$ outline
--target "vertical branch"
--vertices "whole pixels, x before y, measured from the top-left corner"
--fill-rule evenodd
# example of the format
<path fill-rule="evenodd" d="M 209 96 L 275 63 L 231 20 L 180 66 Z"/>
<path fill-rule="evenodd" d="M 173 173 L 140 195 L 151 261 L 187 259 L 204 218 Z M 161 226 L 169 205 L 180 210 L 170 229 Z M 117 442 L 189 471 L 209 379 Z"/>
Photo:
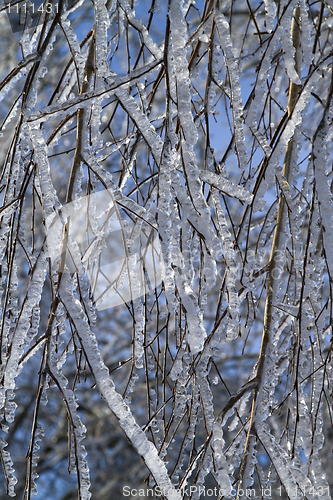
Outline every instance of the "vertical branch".
<path fill-rule="evenodd" d="M 286 202 L 283 194 L 281 191 L 279 198 L 278 208 L 275 228 L 268 267 L 267 282 L 267 292 L 264 315 L 264 323 L 261 346 L 259 356 L 257 376 L 258 382 L 260 387 L 262 379 L 263 370 L 267 346 L 270 341 L 272 323 L 273 291 L 277 282 L 279 279 L 274 271 L 279 265 L 278 261 L 281 245 L 281 236 L 283 231 L 286 212 Z M 300 42 L 299 22 L 300 16 L 300 8 L 298 7 L 294 10 L 291 28 L 291 35 L 295 50 L 295 68 L 298 73 L 298 65 L 297 61 Z M 288 183 L 291 175 L 291 161 L 294 144 L 294 137 L 291 137 L 286 148 L 283 169 L 284 182 Z M 299 94 L 300 86 L 290 81 L 289 90 L 289 94 L 287 108 L 289 118 L 291 116 Z"/>
<path fill-rule="evenodd" d="M 258 403 L 257 399 L 258 393 L 262 389 L 266 355 L 268 347 L 272 340 L 273 312 L 275 297 L 275 291 L 280 279 L 277 275 L 276 270 L 282 265 L 279 261 L 279 257 L 281 250 L 281 237 L 287 222 L 287 208 L 285 198 L 282 191 L 280 193 L 274 233 L 268 267 L 267 278 L 267 292 L 264 313 L 264 322 L 260 350 L 257 364 L 256 385 L 253 398 L 250 421 L 242 463 L 237 495 L 238 498 L 242 480 L 241 475 L 245 468 L 249 438 L 254 422 L 255 416 L 258 409 Z M 296 72 L 299 73 L 298 56 L 300 44 L 300 30 L 299 26 L 300 16 L 300 8 L 296 7 L 293 13 L 293 17 L 291 25 L 291 37 L 295 50 L 294 59 Z M 294 144 L 294 136 L 292 136 L 289 141 L 286 148 L 284 160 L 283 171 L 284 182 L 287 186 L 291 175 L 291 161 Z M 298 98 L 300 86 L 290 81 L 287 107 L 288 117 L 291 117 L 294 108 Z"/>
<path fill-rule="evenodd" d="M 82 152 L 83 138 L 83 134 L 86 118 L 86 112 L 85 108 L 79 108 L 77 112 L 77 126 L 76 147 L 72 164 L 66 198 L 66 203 L 67 203 L 73 200 L 74 188 L 77 177 L 80 167 Z M 88 91 L 90 86 L 91 78 L 94 72 L 95 44 L 95 35 L 93 30 L 92 32 L 84 74 L 82 83 L 79 95 L 81 95 Z"/>
<path fill-rule="evenodd" d="M 271 338 L 272 321 L 273 297 L 275 286 L 279 279 L 274 271 L 279 265 L 278 258 L 281 246 L 281 236 L 283 231 L 286 212 L 286 202 L 283 194 L 281 191 L 279 198 L 278 208 L 275 228 L 268 267 L 267 282 L 267 292 L 264 315 L 264 324 L 260 351 L 259 355 L 257 375 L 258 385 L 260 387 L 262 380 L 266 350 Z M 298 6 L 294 11 L 291 29 L 292 40 L 295 48 L 295 68 L 298 72 L 297 60 L 300 41 L 299 25 L 300 11 Z M 291 160 L 294 143 L 294 139 L 292 136 L 286 147 L 283 170 L 284 182 L 288 183 L 291 175 Z M 289 93 L 287 109 L 290 118 L 298 97 L 300 86 L 290 82 L 289 89 Z"/>

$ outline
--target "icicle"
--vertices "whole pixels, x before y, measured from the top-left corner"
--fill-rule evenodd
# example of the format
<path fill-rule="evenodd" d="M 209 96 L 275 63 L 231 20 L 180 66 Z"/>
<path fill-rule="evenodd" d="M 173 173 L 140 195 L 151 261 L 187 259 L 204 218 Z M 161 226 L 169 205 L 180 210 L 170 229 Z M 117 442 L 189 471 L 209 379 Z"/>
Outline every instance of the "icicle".
<path fill-rule="evenodd" d="M 266 26 L 269 33 L 273 30 L 275 21 L 276 21 L 277 8 L 275 0 L 264 0 L 266 15 Z"/>
<path fill-rule="evenodd" d="M 227 293 L 229 305 L 229 310 L 230 314 L 227 328 L 226 337 L 228 339 L 234 339 L 238 337 L 239 319 L 239 302 L 238 293 L 236 287 L 236 280 L 239 273 L 235 252 L 233 247 L 231 234 L 228 227 L 224 212 L 221 206 L 219 198 L 214 189 L 213 188 L 212 193 L 213 200 L 224 248 L 224 256 L 227 268 L 227 275 L 226 279 Z"/>
<path fill-rule="evenodd" d="M 319 342 L 315 342 L 313 346 L 313 364 L 311 365 L 312 377 L 312 385 L 311 400 L 309 405 L 308 414 L 312 416 L 315 420 L 315 425 L 313 422 L 309 422 L 308 426 L 299 424 L 298 433 L 302 440 L 304 431 L 309 428 L 311 429 L 311 451 L 309 455 L 308 465 L 310 469 L 309 476 L 312 481 L 315 490 L 320 497 L 319 491 L 329 491 L 328 479 L 322 462 L 322 458 L 320 452 L 324 445 L 324 429 L 322 393 L 323 389 L 323 380 L 325 376 L 324 369 L 322 366 L 322 360 Z"/>
<path fill-rule="evenodd" d="M 0 219 L 1 223 L 0 230 L 0 257 L 2 257 L 7 245 L 7 236 L 10 231 L 10 221 L 13 214 L 17 208 L 18 204 L 18 200 L 13 200 L 15 201 L 11 201 L 4 206 L 3 207 L 0 212 Z"/>
<path fill-rule="evenodd" d="M 226 64 L 228 70 L 231 93 L 231 98 L 233 117 L 236 149 L 238 154 L 240 167 L 243 172 L 246 169 L 249 161 L 245 146 L 245 139 L 243 127 L 243 107 L 241 95 L 240 76 L 238 64 L 234 54 L 234 50 L 229 30 L 230 28 L 228 23 L 225 17 L 222 13 L 215 11 L 215 19 L 218 35 L 224 55 Z"/>
<path fill-rule="evenodd" d="M 242 479 L 242 489 L 246 491 L 252 487 L 254 483 L 254 477 L 255 469 L 257 466 L 258 461 L 256 448 L 257 440 L 255 436 L 252 433 L 249 437 L 248 448 L 246 458 L 245 466 Z"/>
<path fill-rule="evenodd" d="M 163 59 L 163 52 L 152 39 L 150 34 L 147 29 L 141 21 L 137 19 L 132 9 L 128 0 L 121 0 L 119 2 L 131 25 L 135 27 L 141 34 L 143 39 L 143 42 L 151 54 L 157 59 Z"/>
<path fill-rule="evenodd" d="M 2 131 L 6 130 L 7 127 L 10 123 L 16 116 L 21 107 L 21 99 L 18 99 L 15 104 L 10 111 L 3 123 L 2 122 L 1 130 Z M 1 132 L 0 133 L 0 138 L 3 137 L 3 133 Z"/>
<path fill-rule="evenodd" d="M 144 341 L 144 328 L 145 324 L 144 305 L 141 298 L 144 293 L 144 283 L 145 279 L 140 261 L 138 263 L 138 254 L 135 243 L 137 243 L 142 229 L 142 221 L 138 221 L 131 235 L 131 240 L 127 242 L 127 250 L 128 252 L 126 264 L 128 268 L 129 284 L 130 294 L 133 307 L 134 335 L 134 358 L 136 368 L 143 368 L 143 363 L 144 349 L 143 345 Z"/>
<path fill-rule="evenodd" d="M 109 75 L 109 65 L 107 61 L 108 54 L 107 51 L 108 44 L 107 39 L 107 31 L 109 24 L 108 9 L 106 6 L 106 0 L 98 0 L 94 3 L 95 9 L 95 30 L 94 34 L 95 40 L 95 49 L 96 71 L 96 75 L 97 79 L 96 84 L 96 91 L 103 90 L 104 84 L 103 78 Z"/>
<path fill-rule="evenodd" d="M 64 397 L 69 415 L 69 420 L 71 424 L 71 430 L 75 435 L 75 440 L 76 446 L 73 450 L 74 454 L 72 461 L 77 462 L 77 473 L 80 478 L 80 497 L 83 500 L 88 500 L 92 497 L 89 491 L 90 487 L 90 477 L 88 464 L 86 458 L 87 453 L 82 441 L 85 437 L 86 433 L 86 428 L 82 423 L 77 410 L 78 406 L 75 396 L 72 390 L 68 388 L 68 381 L 67 379 L 60 370 L 58 370 L 53 360 L 52 364 L 49 368 L 52 375 L 60 386 Z"/>
<path fill-rule="evenodd" d="M 1 461 L 2 465 L 7 482 L 7 494 L 11 497 L 16 496 L 15 490 L 15 486 L 17 482 L 17 479 L 14 474 L 15 470 L 14 471 L 13 464 L 9 451 L 4 449 L 8 446 L 7 442 L 0 438 L 0 453 Z"/>
<path fill-rule="evenodd" d="M 174 293 L 174 288 L 175 284 L 174 279 L 174 270 L 173 263 L 175 259 L 174 255 L 177 255 L 178 249 L 176 246 L 180 232 L 181 222 L 174 203 L 171 188 L 171 173 L 176 167 L 178 163 L 178 154 L 172 149 L 170 139 L 166 138 L 160 165 L 158 206 L 157 208 L 159 233 L 161 237 L 162 265 L 162 271 L 165 290 L 167 300 L 170 311 L 174 310 L 177 304 L 177 300 Z"/>
<path fill-rule="evenodd" d="M 215 249 L 219 249 L 219 243 L 210 224 L 207 227 L 207 221 L 210 217 L 210 210 L 202 194 L 202 183 L 199 177 L 200 171 L 197 165 L 196 156 L 194 151 L 194 147 L 198 139 L 198 134 L 191 110 L 191 84 L 188 67 L 185 44 L 186 36 L 186 25 L 184 17 L 184 9 L 181 2 L 175 0 L 170 4 L 169 14 L 171 30 L 171 38 L 170 36 L 171 48 L 170 67 L 176 80 L 176 94 L 178 115 L 184 136 L 182 143 L 182 157 L 184 164 L 184 173 L 188 182 L 188 189 L 191 194 L 192 206 L 188 199 L 188 195 L 184 190 L 176 172 L 172 173 L 172 184 L 188 219 L 193 223 L 198 232 L 205 235 L 206 239 L 206 244 L 212 255 L 216 255 Z"/>
<path fill-rule="evenodd" d="M 322 396 L 324 373 L 325 369 L 322 365 L 323 360 L 319 340 L 312 340 L 313 330 L 322 331 L 329 322 L 329 312 L 322 309 L 322 285 L 326 271 L 325 261 L 320 257 L 321 249 L 318 244 L 322 237 L 320 226 L 315 221 L 319 221 L 319 210 L 318 203 L 315 203 L 313 209 L 310 240 L 306 265 L 306 278 L 304 284 L 301 323 L 300 341 L 302 348 L 299 352 L 299 377 L 303 380 L 307 380 L 311 374 L 311 395 L 309 395 L 308 387 L 304 384 L 299 384 L 297 395 L 291 395 L 289 404 L 291 411 L 297 413 L 298 422 L 296 428 L 295 447 L 301 447 L 307 459 L 304 471 L 312 482 L 314 492 L 328 491 L 328 484 L 322 463 L 320 451 L 324 444 L 323 420 L 322 416 L 323 406 Z M 310 348 L 312 353 L 311 360 L 309 356 Z M 315 317 L 317 320 L 315 325 Z"/>
<path fill-rule="evenodd" d="M 74 323 L 97 385 L 99 392 L 118 419 L 121 427 L 133 446 L 142 457 L 157 483 L 164 493 L 168 500 L 181 500 L 181 495 L 173 486 L 170 479 L 165 465 L 159 456 L 155 446 L 149 441 L 144 433 L 137 423 L 130 409 L 121 396 L 116 390 L 113 382 L 109 375 L 108 369 L 102 360 L 95 335 L 90 329 L 80 302 L 74 298 L 71 289 L 71 285 L 67 275 L 64 275 L 61 282 L 60 291 L 63 300 L 65 301 L 67 309 Z"/>
<path fill-rule="evenodd" d="M 55 101 L 60 105 L 64 103 L 67 103 L 73 96 L 72 92 L 74 87 L 77 83 L 77 78 L 75 70 L 74 71 L 74 67 L 66 76 L 63 81 L 63 84 L 59 93 L 56 97 Z M 71 119 L 67 124 L 67 126 L 64 126 L 61 130 L 62 133 L 67 129 L 69 124 L 73 122 L 72 121 Z M 54 142 L 52 141 L 51 145 L 54 145 Z"/>
<path fill-rule="evenodd" d="M 294 16 L 294 12 L 289 10 L 292 5 L 293 9 L 297 6 L 298 2 L 296 1 L 291 1 L 288 10 L 288 16 L 286 11 L 282 19 L 281 28 L 284 32 L 281 38 L 282 47 L 284 52 L 284 62 L 286 71 L 288 75 L 290 81 L 296 84 L 300 85 L 301 81 L 297 70 L 296 71 L 295 56 L 298 58 L 298 53 L 296 56 L 296 52 L 290 32 L 291 20 Z M 295 22 L 299 23 L 299 18 Z"/>
<path fill-rule="evenodd" d="M 40 82 L 48 71 L 48 67 L 45 61 L 52 50 L 54 43 L 56 39 L 56 35 L 54 33 L 51 37 L 49 42 L 43 53 L 38 65 L 37 70 L 34 76 L 34 81 L 30 83 L 32 83 L 30 92 L 28 93 L 28 97 L 26 101 L 25 111 L 27 114 L 35 109 L 37 102 L 37 88 Z"/>
<path fill-rule="evenodd" d="M 259 113 L 261 113 L 262 107 L 262 103 L 266 99 L 267 93 L 267 80 L 270 76 L 274 59 L 277 53 L 280 49 L 280 45 L 283 37 L 288 37 L 290 40 L 290 28 L 293 10 L 296 3 L 296 0 L 289 3 L 287 7 L 283 11 L 283 15 L 273 33 L 270 42 L 267 47 L 261 49 L 260 65 L 255 86 L 255 94 L 246 113 L 245 121 L 248 126 L 254 128 L 259 121 Z M 295 63 L 292 60 L 293 68 Z"/>
<path fill-rule="evenodd" d="M 36 323 L 33 328 L 30 328 L 30 323 L 34 309 L 40 302 L 47 271 L 47 265 L 46 256 L 43 250 L 36 262 L 31 279 L 22 311 L 18 319 L 13 336 L 10 353 L 6 365 L 6 369 L 4 379 L 4 387 L 7 389 L 15 389 L 15 380 L 23 367 L 18 363 L 23 351 L 23 347 L 30 343 L 38 331 Z"/>
<path fill-rule="evenodd" d="M 210 363 L 212 355 L 212 351 L 209 345 L 203 352 L 201 356 L 200 361 L 197 368 L 197 382 L 199 389 L 204 413 L 205 423 L 209 432 L 213 430 L 213 427 L 215 418 L 214 414 L 213 395 L 210 384 L 208 379 L 210 368 Z"/>
<path fill-rule="evenodd" d="M 195 458 L 191 464 L 190 467 L 187 468 L 186 473 L 183 477 L 181 483 L 181 491 L 187 492 L 188 491 L 186 487 L 189 480 L 198 466 L 198 462 L 201 460 L 204 449 L 202 446 L 201 448 L 196 454 Z M 195 497 L 191 495 L 192 500 Z M 195 494 L 197 492 L 194 492 L 194 496 Z M 188 495 L 185 492 L 186 496 Z"/>
<path fill-rule="evenodd" d="M 38 124 L 34 123 L 35 124 L 29 124 L 29 129 L 32 143 L 34 148 L 35 156 L 39 171 L 39 177 L 42 195 L 43 195 L 43 207 L 45 215 L 45 218 L 51 215 L 55 210 L 60 208 L 61 205 L 59 201 L 50 176 L 50 167 L 48 159 L 48 155 L 47 146 L 41 129 Z"/>
<path fill-rule="evenodd" d="M 250 129 L 252 133 L 256 139 L 261 148 L 265 154 L 267 158 L 272 155 L 272 149 L 269 145 L 264 135 L 262 134 L 252 126 L 248 123 Z"/>
<path fill-rule="evenodd" d="M 61 22 L 61 26 L 65 33 L 69 44 L 71 48 L 71 54 L 74 60 L 74 63 L 76 67 L 78 72 L 79 82 L 80 88 L 82 83 L 81 79 L 83 77 L 85 66 L 85 60 L 81 52 L 80 44 L 78 42 L 76 34 L 71 25 L 70 20 L 63 18 Z M 66 13 L 65 16 L 66 18 Z"/>
<path fill-rule="evenodd" d="M 14 402 L 15 394 L 14 390 L 7 389 L 4 393 L 5 395 L 2 404 L 5 404 L 5 407 L 1 405 L 1 410 L 2 414 L 5 414 L 5 418 L 6 422 L 11 423 L 14 421 L 15 413 L 16 410 L 18 405 Z M 6 388 L 4 384 L 5 390 Z M 7 433 L 8 429 L 6 429 Z"/>
<path fill-rule="evenodd" d="M 293 136 L 295 132 L 297 126 L 302 123 L 303 115 L 309 100 L 314 83 L 313 74 L 311 78 L 307 83 L 307 85 L 303 88 L 299 98 L 292 113 L 291 117 L 279 141 L 279 148 L 276 148 L 271 158 L 274 158 L 277 153 L 276 149 L 278 149 L 280 155 L 280 146 L 283 150 L 286 147 L 289 141 Z"/>
<path fill-rule="evenodd" d="M 184 212 L 184 216 L 188 219 L 199 234 L 204 236 L 204 241 L 208 251 L 214 258 L 219 259 L 222 251 L 221 244 L 215 233 L 211 224 L 207 224 L 207 220 L 211 218 L 209 209 L 203 196 L 202 195 L 201 183 L 199 180 L 198 170 L 191 166 L 191 174 L 188 170 L 188 176 L 192 178 L 191 182 L 193 189 L 195 185 L 195 190 L 191 189 L 192 196 L 196 196 L 196 205 L 199 210 L 199 214 L 193 205 L 182 185 L 179 175 L 176 171 L 171 171 L 171 183 L 178 200 Z"/>
<path fill-rule="evenodd" d="M 210 473 L 213 467 L 213 462 L 212 451 L 209 446 L 208 450 L 204 449 L 199 451 L 199 459 L 200 467 L 198 467 L 198 476 L 195 483 L 195 490 L 191 496 L 191 500 L 197 500 L 202 497 L 202 492 L 204 489 L 205 480 L 206 476 Z"/>
<path fill-rule="evenodd" d="M 317 130 L 313 146 L 313 151 L 314 173 L 316 184 L 316 189 L 320 210 L 320 214 L 323 226 L 323 232 L 324 246 L 326 249 L 326 257 L 330 272 L 330 276 L 333 276 L 333 253 L 331 250 L 333 247 L 333 234 L 331 229 L 333 226 L 333 215 L 332 206 L 333 200 L 327 175 L 328 161 L 329 155 L 328 148 L 333 136 L 333 130 L 332 126 L 333 116 L 333 94 L 331 90 L 324 113 L 323 117 Z"/>
<path fill-rule="evenodd" d="M 301 492 L 308 492 L 312 486 L 311 482 L 301 470 L 297 468 L 281 446 L 270 432 L 266 424 L 262 424 L 256 428 L 258 436 L 274 466 L 281 482 L 291 500 L 297 500 L 304 494 Z"/>
<path fill-rule="evenodd" d="M 181 300 L 183 306 L 187 311 L 186 319 L 188 327 L 188 341 L 192 355 L 201 351 L 207 334 L 204 325 L 202 312 L 198 304 L 198 300 L 183 274 L 183 270 L 178 266 L 175 270 L 175 281 Z"/>
<path fill-rule="evenodd" d="M 215 475 L 220 491 L 223 491 L 223 495 L 227 497 L 231 494 L 232 489 L 232 481 L 229 475 L 229 468 L 223 449 L 225 442 L 223 437 L 223 433 L 221 423 L 218 422 L 214 424 L 213 431 L 212 439 L 213 455 L 215 466 Z"/>
<path fill-rule="evenodd" d="M 171 379 L 175 381 L 175 388 L 174 386 L 175 394 L 174 405 L 175 409 L 174 412 L 174 416 L 178 421 L 182 419 L 186 410 L 186 405 L 188 402 L 189 398 L 186 387 L 189 375 L 189 366 L 188 357 L 185 350 L 182 348 L 180 348 L 177 353 L 176 359 L 174 361 L 170 374 Z"/>
<path fill-rule="evenodd" d="M 116 95 L 130 118 L 131 118 L 136 127 L 140 132 L 148 145 L 155 160 L 157 164 L 159 164 L 163 146 L 163 141 L 157 133 L 153 125 L 152 125 L 147 117 L 139 107 L 139 106 L 133 97 L 126 91 L 117 91 Z"/>
<path fill-rule="evenodd" d="M 314 83 L 313 74 L 303 89 L 293 111 L 289 121 L 279 139 L 279 141 L 269 159 L 268 167 L 265 172 L 265 180 L 261 182 L 260 186 L 258 190 L 254 204 L 254 212 L 262 208 L 261 201 L 262 198 L 267 191 L 269 186 L 274 185 L 274 176 L 279 175 L 281 170 L 280 165 L 280 159 L 283 155 L 288 143 L 293 137 L 297 128 L 302 122 L 304 113 L 305 113 Z"/>
<path fill-rule="evenodd" d="M 28 58 L 32 60 L 30 61 L 25 65 L 22 64 L 22 69 L 19 70 L 14 76 L 9 79 L 8 80 L 1 89 L 0 96 L 0 101 L 1 103 L 8 94 L 21 79 L 21 78 L 25 77 L 28 72 L 31 68 L 33 64 L 34 60 L 34 58 Z"/>
<path fill-rule="evenodd" d="M 91 147 L 93 155 L 97 150 L 103 148 L 103 140 L 102 135 L 100 132 L 101 117 L 103 111 L 102 106 L 103 96 L 95 99 L 91 107 L 90 112 L 90 131 L 89 129 L 90 136 L 94 138 Z"/>
<path fill-rule="evenodd" d="M 96 92 L 93 90 L 81 95 L 68 100 L 60 104 L 54 104 L 47 106 L 41 111 L 32 110 L 27 110 L 26 114 L 28 126 L 32 123 L 37 126 L 48 120 L 52 115 L 56 115 L 60 119 L 65 118 L 68 113 L 68 109 L 72 113 L 76 112 L 80 108 L 87 107 L 91 106 L 91 101 L 96 98 Z M 105 92 L 105 98 L 107 98 L 107 94 Z"/>
<path fill-rule="evenodd" d="M 174 280 L 177 287 L 182 304 L 186 310 L 187 314 L 186 319 L 188 327 L 188 340 L 190 347 L 192 353 L 199 352 L 202 348 L 206 333 L 203 321 L 203 316 L 198 299 L 192 287 L 192 270 L 193 268 L 191 251 L 185 247 L 184 251 L 180 252 L 176 242 L 178 241 L 177 231 L 179 231 L 180 221 L 175 204 L 170 202 L 170 193 L 164 205 L 159 203 L 160 210 L 163 207 L 165 211 L 160 212 L 167 224 L 160 224 L 160 232 L 162 237 L 161 248 L 164 253 L 165 261 L 172 271 L 172 280 Z M 172 186 L 175 186 L 177 196 L 185 213 L 185 217 L 192 222 L 195 227 L 202 227 L 203 234 L 207 236 L 209 242 L 210 235 L 203 226 L 203 221 L 196 215 L 181 186 L 177 174 L 171 169 L 171 174 L 166 172 L 166 185 L 169 184 L 168 179 L 173 178 Z M 186 228 L 183 223 L 183 230 L 187 235 Z M 164 196 L 161 191 L 160 202 Z M 164 275 L 168 276 L 167 268 Z M 171 297 L 173 304 L 175 300 Z M 170 187 L 166 189 L 170 192 Z M 170 285 L 172 288 L 172 281 Z"/>
<path fill-rule="evenodd" d="M 171 33 L 170 37 L 172 56 L 170 59 L 170 64 L 173 70 L 177 85 L 177 99 L 178 115 L 186 142 L 190 147 L 195 145 L 198 139 L 198 135 L 191 110 L 191 84 L 186 54 L 187 52 L 185 44 L 187 36 L 186 25 L 184 17 L 185 12 L 182 1 L 174 0 L 170 3 L 169 14 Z"/>
<path fill-rule="evenodd" d="M 193 287 L 195 279 L 195 274 L 194 263 L 195 259 L 199 259 L 199 254 L 200 250 L 197 244 L 196 246 L 197 241 L 193 239 L 193 229 L 188 221 L 185 217 L 182 221 L 181 241 L 182 255 L 183 259 L 182 266 L 182 270 L 184 277 L 189 285 Z"/>
<path fill-rule="evenodd" d="M 272 407 L 276 405 L 275 391 L 281 375 L 288 367 L 280 363 L 280 354 L 278 348 L 279 340 L 283 331 L 288 325 L 290 318 L 288 317 L 283 317 L 281 311 L 276 310 L 272 312 L 271 329 L 270 331 L 272 336 L 267 346 L 263 362 L 262 377 L 261 383 L 258 392 L 256 402 L 256 425 L 258 426 L 264 423 L 268 419 Z M 277 284 L 272 293 L 275 297 L 278 295 Z"/>
<path fill-rule="evenodd" d="M 69 109 L 72 114 L 80 108 L 90 108 L 92 102 L 97 98 L 102 97 L 106 99 L 117 92 L 122 92 L 129 87 L 129 83 L 132 85 L 146 73 L 159 66 L 160 66 L 162 61 L 152 61 L 148 60 L 147 64 L 139 67 L 129 74 L 116 78 L 113 76 L 106 79 L 109 85 L 109 88 L 97 92 L 94 90 L 90 90 L 76 97 L 74 97 L 60 104 L 54 104 L 47 106 L 41 111 L 29 110 L 26 111 L 27 123 L 35 122 L 39 125 L 48 120 L 51 115 L 57 115 L 57 118 L 61 119 L 67 117 Z"/>
<path fill-rule="evenodd" d="M 303 295 L 301 326 L 301 335 L 302 343 L 308 344 L 309 338 L 309 332 L 313 331 L 315 324 L 315 317 L 319 317 L 322 322 L 326 315 L 326 321 L 329 321 L 329 312 L 325 313 L 325 309 L 322 311 L 322 283 L 324 282 L 326 270 L 326 263 L 322 256 L 322 248 L 318 246 L 318 241 L 321 241 L 323 236 L 322 228 L 320 225 L 320 211 L 318 202 L 314 199 L 314 203 L 311 228 L 309 228 L 311 236 L 308 249 L 308 256 L 306 264 L 306 272 Z M 310 360 L 304 355 L 304 367 L 300 366 L 300 373 L 302 377 L 306 378 L 312 369 L 309 363 Z M 316 321 L 317 325 L 316 328 L 320 329 L 318 321 Z M 326 254 L 326 259 L 329 258 Z"/>
<path fill-rule="evenodd" d="M 235 184 L 229 180 L 222 176 L 214 173 L 207 170 L 203 170 L 200 174 L 201 179 L 206 182 L 215 187 L 229 196 L 234 197 L 245 203 L 250 204 L 254 196 L 241 186 Z"/>
<path fill-rule="evenodd" d="M 299 0 L 300 12 L 300 38 L 301 36 L 300 42 L 303 62 L 305 66 L 309 66 L 312 63 L 313 57 L 312 51 L 308 48 L 312 46 L 313 32 L 312 25 L 309 21 L 309 10 L 305 0 Z"/>
<path fill-rule="evenodd" d="M 239 466 L 241 462 L 244 455 L 244 452 L 246 440 L 246 432 L 238 432 L 235 437 L 227 451 L 225 452 L 229 465 L 230 474 L 231 476 Z M 231 409 L 226 415 L 223 420 L 226 423 L 228 419 L 232 416 L 235 410 Z M 239 416 L 237 416 L 238 420 L 239 423 Z"/>
<path fill-rule="evenodd" d="M 44 438 L 45 433 L 42 427 L 37 422 L 36 426 L 35 437 L 32 452 L 31 475 L 31 493 L 36 496 L 38 492 L 36 482 L 37 478 L 38 480 L 39 475 L 37 472 L 38 461 L 39 457 L 38 452 L 40 448 L 39 444 L 42 440 L 43 436 Z"/>

